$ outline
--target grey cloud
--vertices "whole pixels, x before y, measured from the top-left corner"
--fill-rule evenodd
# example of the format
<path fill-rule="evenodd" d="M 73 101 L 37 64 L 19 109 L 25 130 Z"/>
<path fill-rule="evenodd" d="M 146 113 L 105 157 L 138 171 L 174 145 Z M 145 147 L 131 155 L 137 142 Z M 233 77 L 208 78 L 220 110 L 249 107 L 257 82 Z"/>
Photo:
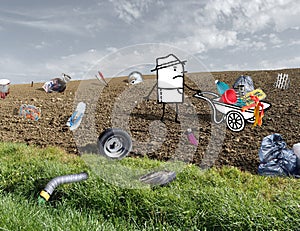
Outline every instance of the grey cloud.
<path fill-rule="evenodd" d="M 113 5 L 118 17 L 126 23 L 130 24 L 139 19 L 142 18 L 144 13 L 147 12 L 150 5 L 160 5 L 164 4 L 160 1 L 156 0 L 134 0 L 130 1 L 122 0 L 110 0 L 110 1 Z"/>

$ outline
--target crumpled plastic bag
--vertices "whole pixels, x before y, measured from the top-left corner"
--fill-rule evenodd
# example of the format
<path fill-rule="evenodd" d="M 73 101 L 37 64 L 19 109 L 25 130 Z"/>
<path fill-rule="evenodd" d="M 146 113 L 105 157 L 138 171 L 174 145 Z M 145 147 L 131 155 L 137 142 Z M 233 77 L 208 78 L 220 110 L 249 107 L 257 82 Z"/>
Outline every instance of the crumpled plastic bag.
<path fill-rule="evenodd" d="M 54 92 L 64 92 L 65 88 L 66 90 L 66 85 L 68 81 L 69 81 L 67 77 L 68 77 L 67 75 L 63 74 L 65 75 L 61 78 L 55 78 L 50 81 L 48 81 L 43 85 L 43 89 L 47 92 L 49 93 Z M 69 79 L 71 79 L 70 76 Z"/>
<path fill-rule="evenodd" d="M 259 150 L 259 154 L 260 164 L 258 168 L 258 172 L 260 175 L 275 176 L 275 175 L 282 176 L 288 176 L 296 174 L 297 172 L 296 164 L 297 158 L 292 150 L 286 148 L 286 144 L 280 134 L 274 134 L 264 137 Z"/>
<path fill-rule="evenodd" d="M 254 89 L 254 84 L 252 78 L 250 76 L 246 76 L 242 75 L 241 76 L 237 78 L 237 79 L 233 85 L 233 88 L 237 90 L 238 88 L 239 90 L 239 86 L 243 85 L 244 87 L 244 93 L 246 94 L 254 90 L 255 88 Z"/>
<path fill-rule="evenodd" d="M 41 109 L 32 105 L 22 104 L 19 110 L 19 115 L 27 119 L 30 119 L 36 121 L 40 118 L 41 114 Z"/>
<path fill-rule="evenodd" d="M 128 82 L 132 85 L 133 85 L 143 82 L 143 78 L 141 73 L 137 71 L 133 71 L 133 72 L 129 74 L 128 78 Z"/>

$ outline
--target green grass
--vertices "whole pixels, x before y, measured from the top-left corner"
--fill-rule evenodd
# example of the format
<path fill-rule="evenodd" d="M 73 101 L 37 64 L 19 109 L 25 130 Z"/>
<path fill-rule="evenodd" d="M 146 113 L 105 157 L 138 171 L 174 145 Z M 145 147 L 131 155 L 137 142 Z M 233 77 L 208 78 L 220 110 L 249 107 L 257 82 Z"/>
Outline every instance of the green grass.
<path fill-rule="evenodd" d="M 295 179 L 272 177 L 264 177 L 242 172 L 235 168 L 231 167 L 203 171 L 194 165 L 180 165 L 176 180 L 167 186 L 152 188 L 139 185 L 136 176 L 152 170 L 167 167 L 164 163 L 143 158 L 139 159 L 127 158 L 117 162 L 109 162 L 102 158 L 91 155 L 80 157 L 68 154 L 57 148 L 38 149 L 21 144 L 0 143 L 0 230 L 169 230 L 299 230 L 300 224 L 300 181 Z M 56 188 L 49 201 L 40 206 L 37 199 L 40 192 L 51 178 L 61 175 L 79 173 L 84 171 L 89 172 L 89 179 L 78 183 L 62 185 Z M 124 187 L 115 183 L 123 180 L 132 182 Z"/>

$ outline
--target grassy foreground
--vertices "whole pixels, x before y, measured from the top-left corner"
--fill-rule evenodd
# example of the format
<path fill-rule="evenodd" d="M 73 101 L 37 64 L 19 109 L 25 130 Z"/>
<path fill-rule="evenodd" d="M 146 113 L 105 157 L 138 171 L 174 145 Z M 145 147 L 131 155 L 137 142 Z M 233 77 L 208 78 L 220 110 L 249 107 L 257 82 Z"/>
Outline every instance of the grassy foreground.
<path fill-rule="evenodd" d="M 0 230 L 163 230 L 299 230 L 300 224 L 300 180 L 284 178 L 255 176 L 248 173 L 244 173 L 235 168 L 211 169 L 204 171 L 193 165 L 187 165 L 178 173 L 175 181 L 165 187 L 152 188 L 146 187 L 132 188 L 120 187 L 106 181 L 93 171 L 82 158 L 67 154 L 57 148 L 38 149 L 21 144 L 0 143 Z M 57 187 L 50 199 L 45 205 L 39 205 L 37 201 L 38 195 L 51 178 L 61 175 L 79 173 L 83 171 L 89 172 L 89 179 L 79 183 L 67 184 Z M 155 166 L 159 166 L 161 162 L 145 159 L 125 158 L 118 164 L 132 168 L 142 167 L 151 169 Z"/>

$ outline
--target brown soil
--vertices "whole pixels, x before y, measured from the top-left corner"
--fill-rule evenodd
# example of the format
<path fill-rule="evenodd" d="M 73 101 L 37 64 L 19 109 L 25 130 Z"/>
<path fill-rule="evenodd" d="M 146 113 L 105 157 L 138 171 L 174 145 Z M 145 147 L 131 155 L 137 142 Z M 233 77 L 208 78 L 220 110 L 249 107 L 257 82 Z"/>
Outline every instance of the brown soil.
<path fill-rule="evenodd" d="M 160 119 L 162 112 L 162 105 L 156 103 L 155 96 L 148 102 L 140 98 L 137 99 L 132 109 L 128 103 L 129 114 L 124 117 L 127 121 L 133 141 L 133 149 L 129 156 L 147 156 L 154 159 L 165 160 L 172 159 L 179 145 L 182 149 L 176 157 L 200 165 L 212 165 L 219 166 L 228 165 L 235 166 L 243 170 L 256 173 L 259 162 L 258 153 L 262 138 L 273 133 L 280 133 L 290 149 L 294 143 L 300 142 L 299 134 L 300 114 L 300 69 L 287 69 L 289 70 L 270 71 L 226 72 L 212 73 L 214 78 L 232 85 L 238 76 L 245 74 L 251 75 L 256 88 L 260 87 L 267 95 L 266 101 L 273 105 L 266 113 L 261 127 L 255 127 L 247 123 L 244 130 L 240 132 L 232 132 L 227 127 L 224 141 L 213 140 L 220 145 L 220 152 L 212 147 L 208 148 L 211 141 L 212 131 L 211 109 L 205 101 L 192 97 L 193 92 L 185 90 L 191 102 L 179 106 L 180 115 L 179 120 L 184 116 L 189 116 L 192 104 L 196 111 L 198 127 L 191 122 L 190 126 L 199 139 L 199 144 L 197 148 L 189 144 L 187 139 L 182 141 L 185 132 L 180 125 L 174 122 L 174 107 L 167 105 L 166 110 L 165 123 L 156 123 Z M 125 78 L 115 78 L 110 80 L 109 87 L 104 88 L 102 84 L 96 80 L 88 81 L 73 81 L 68 83 L 66 91 L 62 93 L 47 93 L 41 88 L 43 83 L 35 83 L 31 88 L 30 83 L 23 85 L 11 85 L 9 94 L 6 99 L 1 100 L 0 131 L 1 141 L 18 142 L 41 147 L 52 146 L 59 146 L 71 154 L 78 154 L 83 146 L 88 150 L 89 144 L 92 149 L 94 144 L 89 136 L 91 120 L 95 119 L 95 128 L 97 134 L 114 125 L 113 119 L 117 118 L 117 124 L 122 124 L 122 118 L 115 114 L 113 110 L 120 114 L 125 109 L 119 108 L 118 103 L 122 100 L 122 93 L 129 88 Z M 87 108 L 90 101 L 96 100 L 97 104 L 93 109 L 88 109 L 81 125 L 74 134 L 65 124 L 74 110 L 76 104 L 82 97 L 86 100 Z M 18 114 L 21 104 L 30 104 L 41 108 L 42 112 L 41 117 L 38 121 L 33 121 L 22 118 Z M 290 89 L 284 90 L 273 88 L 278 73 L 289 73 L 291 84 Z M 162 138 L 160 134 L 150 137 L 149 127 L 153 126 L 166 132 Z M 203 158 L 208 155 L 218 156 L 210 159 L 214 163 L 203 163 Z M 147 95 L 151 88 L 147 88 L 147 91 L 138 92 L 138 97 Z M 80 93 L 80 89 L 87 89 L 84 98 Z M 147 148 L 137 144 L 147 141 Z M 187 79 L 186 84 L 194 85 Z M 193 156 L 189 156 L 189 151 L 193 152 Z M 148 75 L 147 79 L 154 79 Z M 159 143 L 159 148 L 154 147 Z M 139 89 L 137 84 L 135 89 Z M 137 93 L 133 91 L 133 96 Z M 206 162 L 209 158 L 205 158 Z"/>

